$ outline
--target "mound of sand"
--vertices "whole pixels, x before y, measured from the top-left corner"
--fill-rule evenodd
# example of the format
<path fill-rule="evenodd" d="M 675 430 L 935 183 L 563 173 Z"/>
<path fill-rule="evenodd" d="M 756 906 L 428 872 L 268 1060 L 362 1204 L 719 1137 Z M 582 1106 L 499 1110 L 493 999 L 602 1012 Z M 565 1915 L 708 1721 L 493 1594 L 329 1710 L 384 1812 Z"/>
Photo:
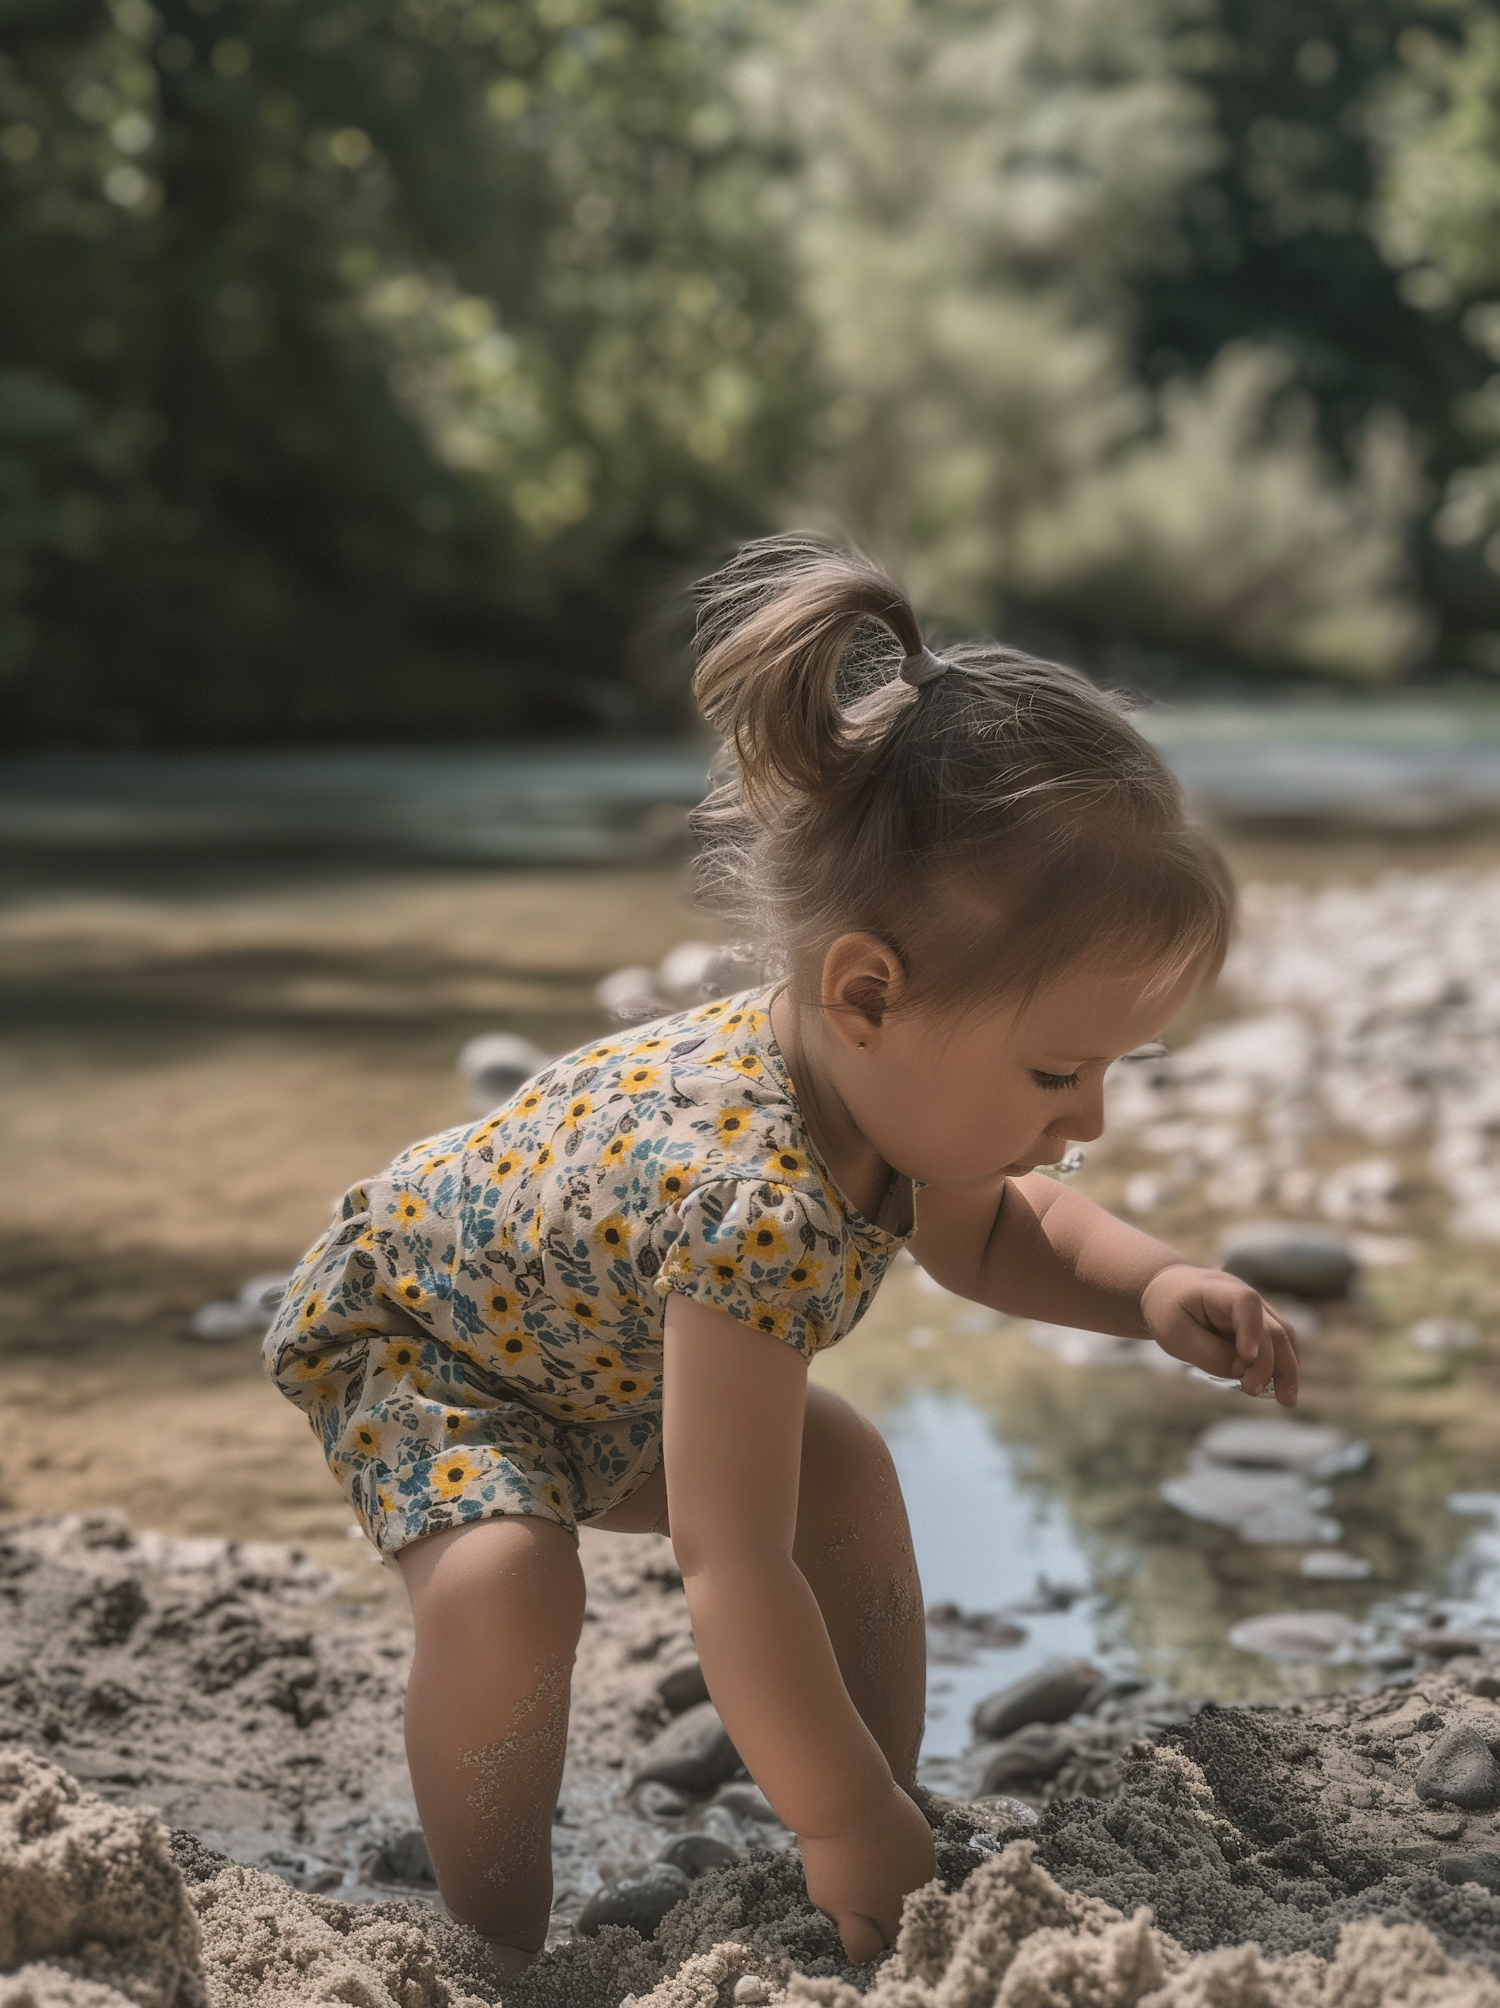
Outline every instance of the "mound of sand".
<path fill-rule="evenodd" d="M 655 1945 L 614 1929 L 569 1956 L 554 1951 L 504 1993 L 505 2008 L 564 2001 L 571 2008 L 613 2008 L 634 1982 L 638 2008 L 721 2008 L 750 1991 L 763 2002 L 820 2004 L 828 2008 L 1270 2008 L 1500 2008 L 1500 1982 L 1447 1956 L 1420 1926 L 1367 1921 L 1345 1927 L 1331 1962 L 1306 1952 L 1269 1959 L 1253 1944 L 1193 1956 L 1141 1907 L 1130 1917 L 1095 1897 L 1064 1889 L 1041 1865 L 1029 1840 L 1004 1845 L 970 1831 L 969 1852 L 984 1856 L 950 1891 L 937 1882 L 909 1898 L 897 1947 L 875 1972 L 843 1978 L 798 1970 L 797 1940 L 821 1937 L 795 1888 L 794 1864 L 785 1855 L 714 1875 L 670 1917 Z M 87 1794 L 51 1763 L 18 1751 L 0 1761 L 0 1962 L 0 2008 L 429 2008 L 486 2008 L 501 1997 L 480 1979 L 460 1936 L 411 1905 L 344 1905 L 294 1891 L 278 1879 L 185 1845 L 183 1873 L 160 1822 Z M 1217 1819 L 1211 1794 L 1192 1765 L 1168 1758 L 1207 1823 Z M 714 1936 L 727 1921 L 749 1922 L 756 1905 L 783 1911 L 734 1937 Z M 962 1817 L 952 1812 L 941 1821 L 943 1854 L 951 1856 Z"/>
<path fill-rule="evenodd" d="M 685 1601 L 662 1544 L 599 1540 L 589 1552 L 590 1598 L 557 1844 L 563 1902 L 552 1947 L 526 1976 L 505 1985 L 504 2008 L 671 2008 L 727 2008 L 731 1998 L 879 2008 L 1131 2008 L 1500 2008 L 1500 1815 L 1434 1799 L 1431 1779 L 1457 1741 L 1481 1770 L 1500 1733 L 1494 1669 L 1462 1657 L 1401 1684 L 1264 1709 L 1212 1708 L 1131 1747 L 1102 1795 L 1057 1799 L 1036 1822 L 1013 1804 L 931 1802 L 940 1881 L 909 1900 L 899 1947 L 878 1967 L 851 1968 L 829 1923 L 809 1906 L 795 1850 L 755 1847 L 729 1807 L 629 1793 L 634 1760 L 669 1714 L 660 1692 L 690 1662 Z M 282 2008 L 328 2002 L 363 2008 L 473 2008 L 500 1998 L 477 1942 L 422 1900 L 395 1901 L 372 1877 L 412 1828 L 398 1723 L 408 1637 L 397 1627 L 366 1622 L 343 1592 L 288 1551 L 138 1538 L 116 1519 L 18 1522 L 0 1531 L 0 1596 L 8 1610 L 0 1672 L 0 2008 Z M 650 1861 L 676 1833 L 695 1827 L 735 1840 L 744 1858 L 698 1880 L 649 1941 L 618 1927 L 574 1938 L 566 1917 L 598 1882 Z"/>

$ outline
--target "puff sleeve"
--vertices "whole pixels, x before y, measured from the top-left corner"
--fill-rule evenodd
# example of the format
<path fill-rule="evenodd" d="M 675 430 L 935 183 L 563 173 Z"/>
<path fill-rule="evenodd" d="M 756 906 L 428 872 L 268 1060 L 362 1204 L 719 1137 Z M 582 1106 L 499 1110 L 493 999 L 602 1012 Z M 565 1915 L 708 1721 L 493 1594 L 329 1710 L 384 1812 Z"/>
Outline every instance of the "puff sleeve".
<path fill-rule="evenodd" d="M 657 1225 L 661 1265 L 653 1286 L 660 1295 L 680 1294 L 725 1312 L 744 1325 L 780 1338 L 808 1359 L 835 1342 L 849 1326 L 848 1307 L 862 1293 L 862 1265 L 838 1210 L 822 1195 L 772 1182 L 726 1178 L 697 1184 Z"/>

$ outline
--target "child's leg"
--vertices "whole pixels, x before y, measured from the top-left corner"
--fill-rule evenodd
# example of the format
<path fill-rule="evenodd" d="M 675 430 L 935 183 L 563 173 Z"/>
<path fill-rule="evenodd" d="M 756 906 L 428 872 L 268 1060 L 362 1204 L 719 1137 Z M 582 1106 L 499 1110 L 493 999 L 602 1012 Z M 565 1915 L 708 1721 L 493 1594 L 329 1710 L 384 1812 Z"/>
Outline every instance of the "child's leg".
<path fill-rule="evenodd" d="M 565 1750 L 571 1670 L 583 1620 L 584 1584 L 574 1541 L 560 1525 L 535 1517 L 510 1516 L 477 1522 L 416 1542 L 397 1556 L 414 1611 L 416 1649 L 406 1703 L 406 1744 L 416 1798 L 442 1896 L 452 1914 L 487 1938 L 500 1971 L 519 1971 L 542 1946 L 548 1926 L 552 1889 L 551 1832 Z"/>
<path fill-rule="evenodd" d="M 925 1711 L 926 1633 L 924 1607 L 905 1508 L 888 1450 L 874 1426 L 841 1397 L 812 1384 L 807 1391 L 794 1559 L 816 1595 L 850 1698 L 889 1760 L 897 1783 L 909 1789 L 914 1780 Z"/>

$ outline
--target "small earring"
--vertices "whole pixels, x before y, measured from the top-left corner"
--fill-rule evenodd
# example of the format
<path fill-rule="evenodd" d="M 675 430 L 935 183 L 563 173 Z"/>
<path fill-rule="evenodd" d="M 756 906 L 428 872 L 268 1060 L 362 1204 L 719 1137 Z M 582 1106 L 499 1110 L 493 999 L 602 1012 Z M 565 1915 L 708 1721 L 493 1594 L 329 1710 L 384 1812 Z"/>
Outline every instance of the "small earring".
<path fill-rule="evenodd" d="M 866 1041 L 857 1041 L 857 1050 L 865 1050 L 866 1046 Z"/>

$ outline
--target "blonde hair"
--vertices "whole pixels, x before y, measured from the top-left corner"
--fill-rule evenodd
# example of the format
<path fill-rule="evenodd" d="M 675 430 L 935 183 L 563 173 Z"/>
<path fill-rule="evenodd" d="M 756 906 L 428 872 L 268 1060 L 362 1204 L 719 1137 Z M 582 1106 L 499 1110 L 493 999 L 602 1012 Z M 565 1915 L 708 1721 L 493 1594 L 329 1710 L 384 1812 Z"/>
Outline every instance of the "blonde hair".
<path fill-rule="evenodd" d="M 900 676 L 902 659 L 920 654 L 923 636 L 908 598 L 879 565 L 806 534 L 753 541 L 699 587 L 694 696 L 725 741 L 714 790 L 696 814 L 702 893 L 756 943 L 770 967 L 806 973 L 841 933 L 870 932 L 898 953 L 907 973 L 906 1002 L 962 1005 L 1029 995 L 1085 961 L 1147 971 L 1164 988 L 1192 969 L 1217 973 L 1233 921 L 1229 877 L 1215 846 L 1189 824 L 1179 784 L 1157 752 L 1127 723 L 1122 702 L 1073 671 L 987 640 L 945 649 L 946 670 L 915 688 Z"/>

